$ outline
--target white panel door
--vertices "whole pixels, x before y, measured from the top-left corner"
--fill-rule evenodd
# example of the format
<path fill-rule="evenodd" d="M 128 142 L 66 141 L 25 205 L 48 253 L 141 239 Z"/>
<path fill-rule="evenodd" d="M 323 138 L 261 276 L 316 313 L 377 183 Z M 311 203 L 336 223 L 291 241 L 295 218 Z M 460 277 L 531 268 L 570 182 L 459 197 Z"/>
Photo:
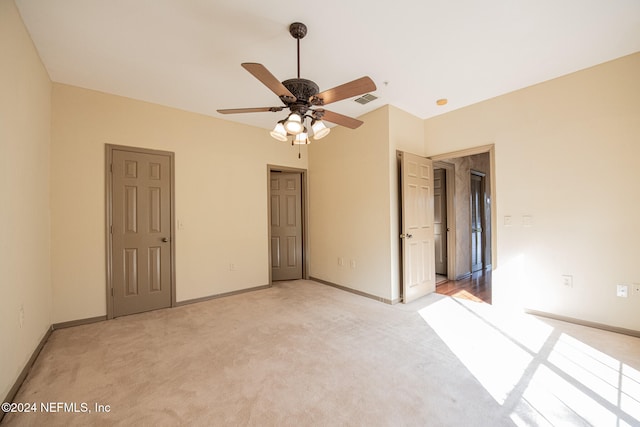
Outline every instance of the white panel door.
<path fill-rule="evenodd" d="M 408 303 L 435 290 L 434 222 L 433 166 L 431 160 L 409 153 L 401 152 L 400 157 L 401 178 L 402 232 L 401 236 L 402 242 L 403 280 L 403 302 Z"/>

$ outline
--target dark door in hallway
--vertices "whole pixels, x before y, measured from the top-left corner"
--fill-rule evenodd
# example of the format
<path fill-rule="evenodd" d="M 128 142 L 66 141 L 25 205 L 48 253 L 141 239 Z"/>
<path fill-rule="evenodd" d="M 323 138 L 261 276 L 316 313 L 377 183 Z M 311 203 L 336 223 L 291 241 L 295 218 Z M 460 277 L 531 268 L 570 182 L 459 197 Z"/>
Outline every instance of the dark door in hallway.
<path fill-rule="evenodd" d="M 484 217 L 485 207 L 484 202 L 485 198 L 484 193 L 484 174 L 479 172 L 471 171 L 470 201 L 471 205 L 471 271 L 474 272 L 484 269 Z"/>
<path fill-rule="evenodd" d="M 447 276 L 447 234 L 448 230 L 447 219 L 447 204 L 446 181 L 446 171 L 443 169 L 434 169 L 434 231 L 435 253 L 435 268 L 436 274 Z"/>

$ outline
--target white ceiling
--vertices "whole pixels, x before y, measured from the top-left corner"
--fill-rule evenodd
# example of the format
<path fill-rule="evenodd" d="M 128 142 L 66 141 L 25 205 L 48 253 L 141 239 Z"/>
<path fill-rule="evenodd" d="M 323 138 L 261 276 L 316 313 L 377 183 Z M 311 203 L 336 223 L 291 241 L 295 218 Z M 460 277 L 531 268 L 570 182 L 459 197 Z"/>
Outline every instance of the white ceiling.
<path fill-rule="evenodd" d="M 424 119 L 632 53 L 640 51 L 640 0 L 325 0 L 321 1 L 277 0 L 15 0 L 52 81 L 83 87 L 267 128 L 283 117 L 285 112 L 219 115 L 217 108 L 280 106 L 278 98 L 239 65 L 243 62 L 259 62 L 281 80 L 296 77 L 296 42 L 287 31 L 290 23 L 297 21 L 307 24 L 308 34 L 301 42 L 301 77 L 315 81 L 322 91 L 368 74 L 375 81 L 379 99 L 364 106 L 347 99 L 330 105 L 329 110 L 356 117 L 388 103 Z M 450 99 L 444 108 L 435 105 L 438 98 Z"/>

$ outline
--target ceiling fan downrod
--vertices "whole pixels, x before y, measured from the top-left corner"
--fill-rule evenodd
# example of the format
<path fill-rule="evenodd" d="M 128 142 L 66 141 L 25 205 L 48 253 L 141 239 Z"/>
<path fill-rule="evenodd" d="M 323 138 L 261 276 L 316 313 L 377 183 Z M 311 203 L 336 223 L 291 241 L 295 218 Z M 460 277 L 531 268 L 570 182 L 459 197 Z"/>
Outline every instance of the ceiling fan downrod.
<path fill-rule="evenodd" d="M 290 33 L 297 41 L 297 78 L 300 79 L 300 40 L 306 36 L 307 32 L 307 28 L 305 24 L 299 22 L 295 22 L 290 25 L 289 29 Z"/>

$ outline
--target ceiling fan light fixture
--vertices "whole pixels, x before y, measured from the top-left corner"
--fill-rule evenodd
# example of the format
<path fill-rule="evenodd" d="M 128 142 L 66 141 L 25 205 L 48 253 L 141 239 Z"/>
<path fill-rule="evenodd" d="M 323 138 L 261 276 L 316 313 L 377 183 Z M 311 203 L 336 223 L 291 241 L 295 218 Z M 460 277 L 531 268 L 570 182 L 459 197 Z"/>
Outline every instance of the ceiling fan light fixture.
<path fill-rule="evenodd" d="M 300 134 L 303 131 L 304 127 L 302 123 L 302 119 L 300 115 L 294 112 L 289 115 L 284 124 L 284 127 L 289 134 L 296 135 Z"/>
<path fill-rule="evenodd" d="M 283 121 L 279 121 L 274 128 L 270 133 L 271 136 L 275 139 L 283 142 L 287 141 L 287 132 L 284 126 Z"/>
<path fill-rule="evenodd" d="M 302 145 L 309 144 L 310 142 L 308 138 L 307 128 L 304 128 L 302 132 L 301 132 L 294 136 L 293 143 L 297 145 Z"/>
<path fill-rule="evenodd" d="M 314 136 L 314 140 L 318 140 L 323 138 L 329 134 L 330 133 L 330 129 L 326 127 L 322 121 L 320 120 L 313 120 L 311 125 L 313 132 Z"/>

